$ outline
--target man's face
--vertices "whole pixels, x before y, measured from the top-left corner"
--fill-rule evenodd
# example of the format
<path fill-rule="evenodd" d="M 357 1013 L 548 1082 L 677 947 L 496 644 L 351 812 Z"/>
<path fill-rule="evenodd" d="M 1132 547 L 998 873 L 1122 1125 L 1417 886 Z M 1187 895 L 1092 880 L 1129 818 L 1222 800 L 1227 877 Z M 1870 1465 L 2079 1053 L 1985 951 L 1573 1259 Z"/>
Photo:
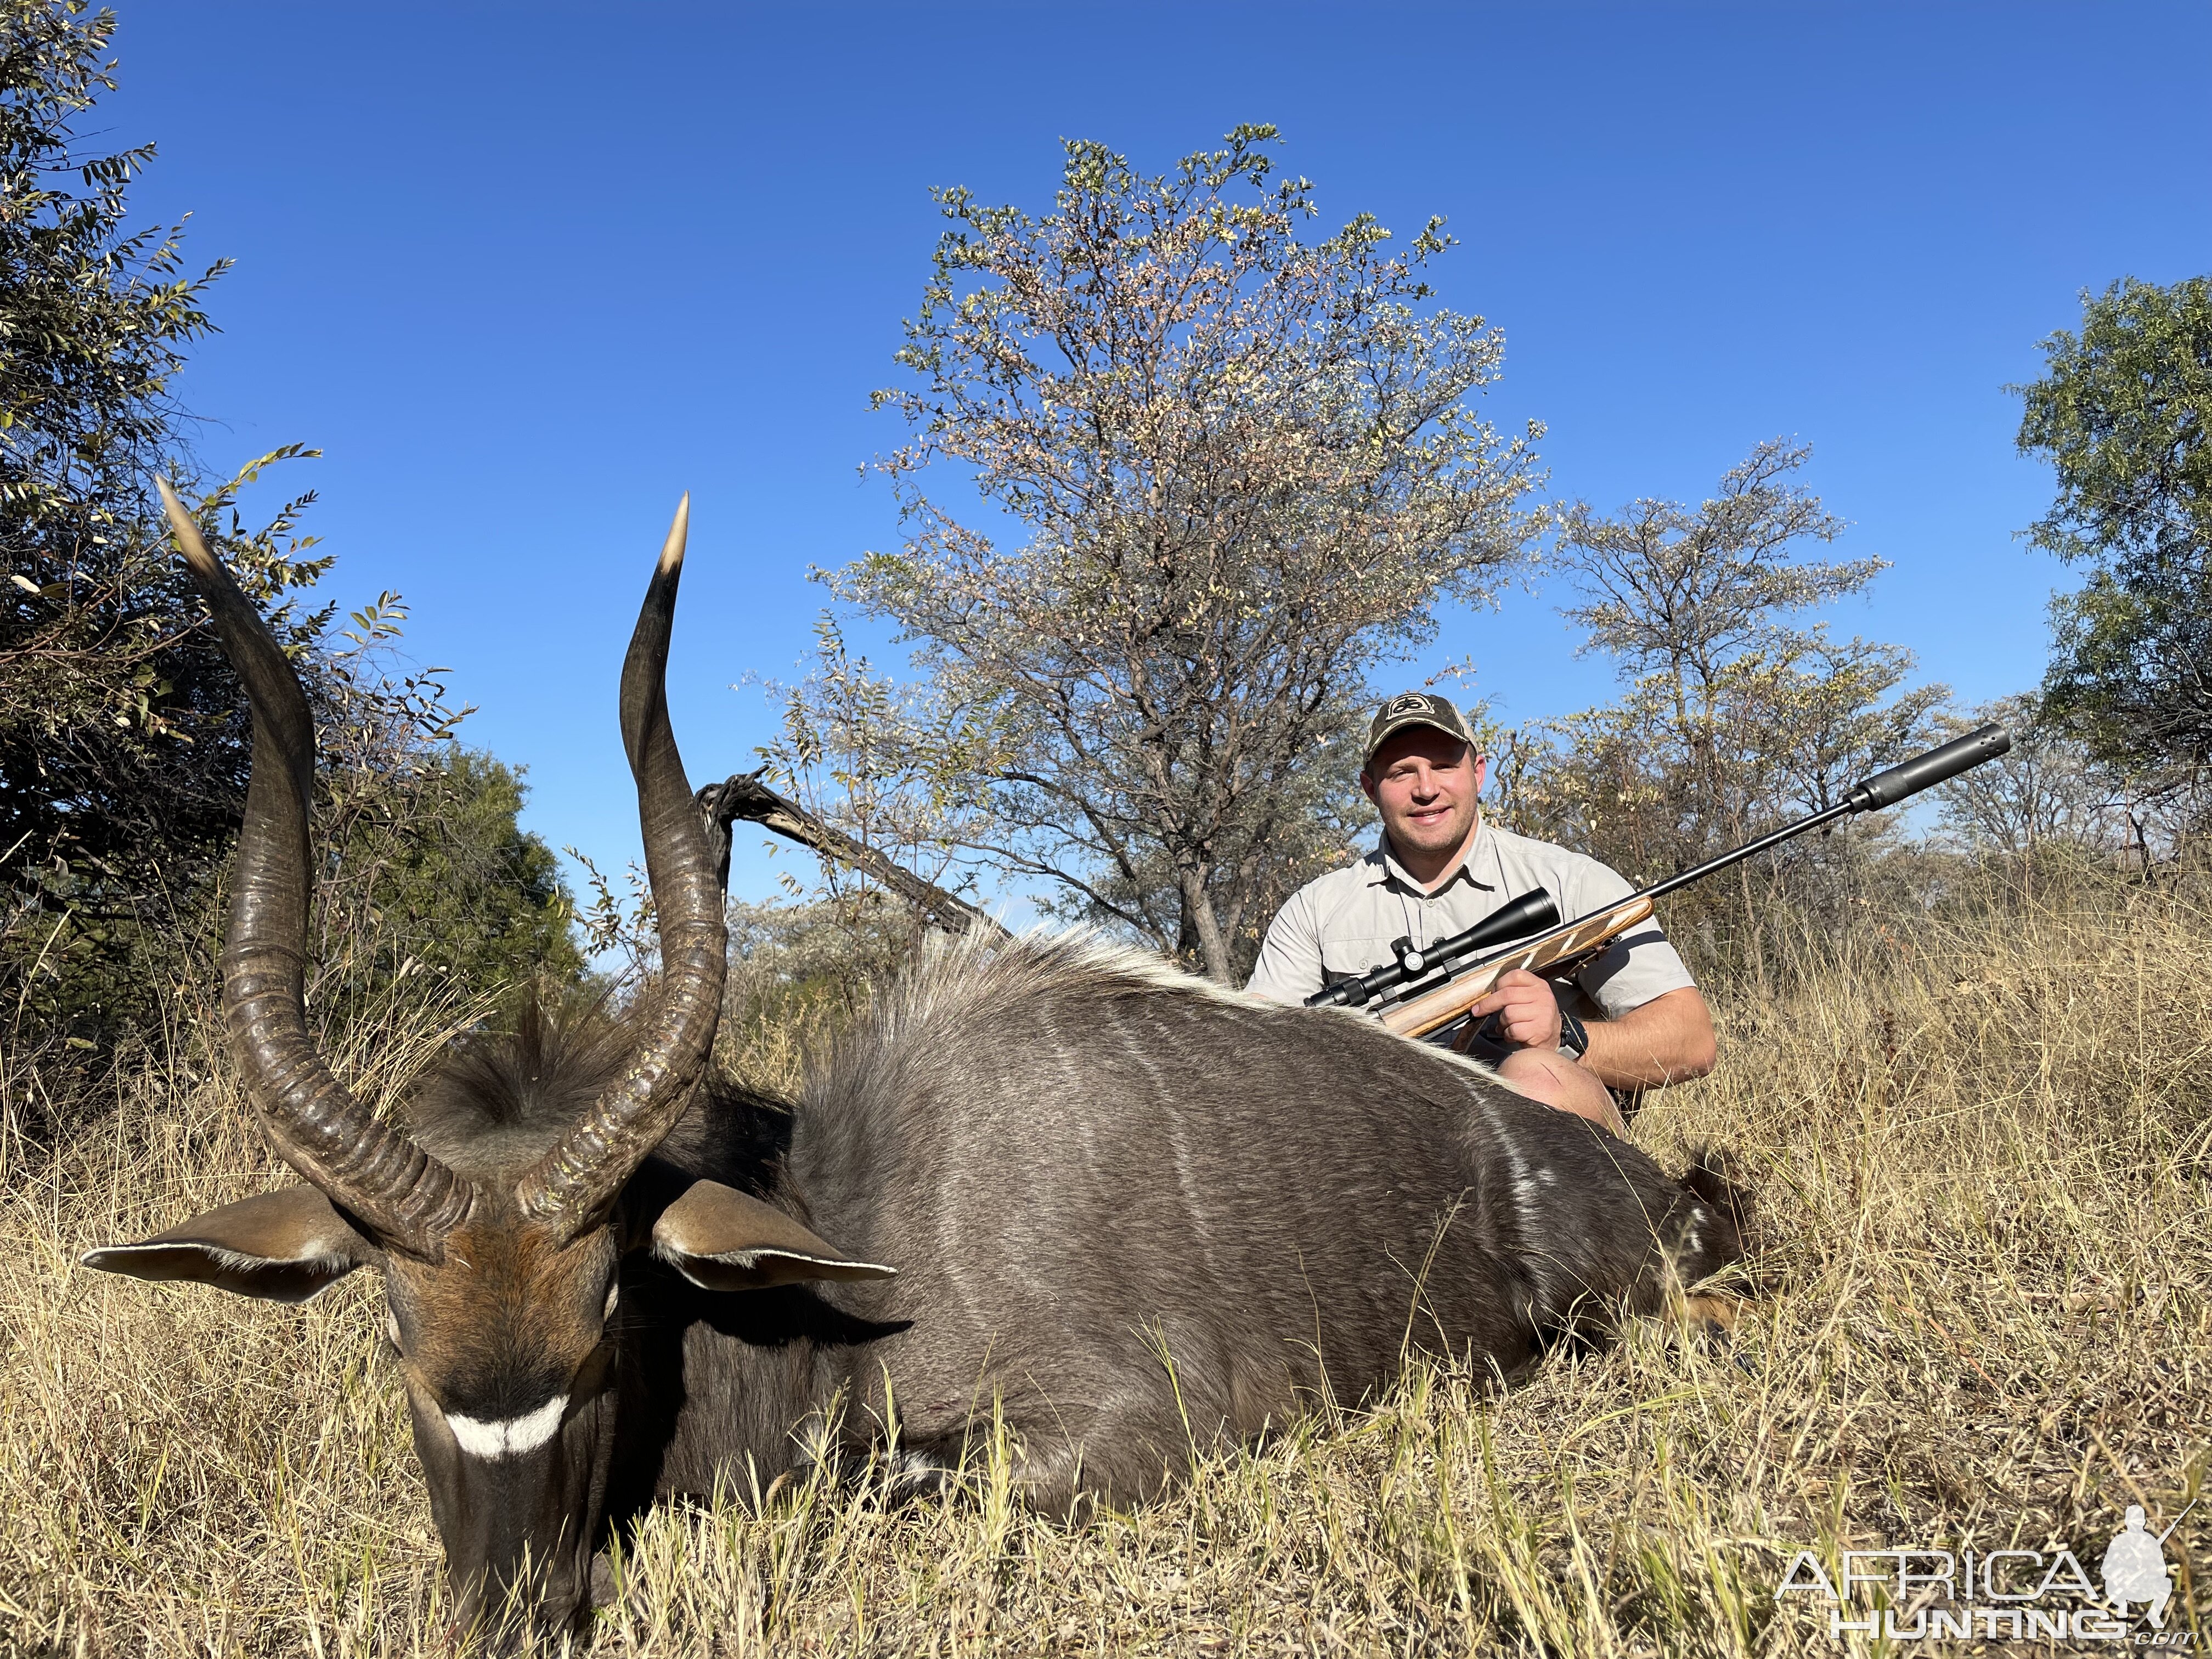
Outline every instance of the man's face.
<path fill-rule="evenodd" d="M 1401 854 L 1449 855 L 1465 842 L 1475 823 L 1478 797 L 1487 764 L 1466 742 L 1434 727 L 1416 726 L 1394 734 L 1378 750 L 1361 776 L 1363 788 L 1378 809 L 1394 848 Z"/>

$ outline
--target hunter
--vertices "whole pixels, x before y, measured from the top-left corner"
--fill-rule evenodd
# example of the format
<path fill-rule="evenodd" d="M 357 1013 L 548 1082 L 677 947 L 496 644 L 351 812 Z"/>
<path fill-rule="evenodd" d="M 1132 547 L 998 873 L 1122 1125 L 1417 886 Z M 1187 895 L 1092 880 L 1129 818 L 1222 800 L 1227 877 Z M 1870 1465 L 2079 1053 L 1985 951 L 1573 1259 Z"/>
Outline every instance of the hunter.
<path fill-rule="evenodd" d="M 1393 942 L 1404 937 L 1419 949 L 1470 927 L 1512 900 L 1540 888 L 1550 893 L 1563 919 L 1582 916 L 1628 896 L 1631 885 L 1608 866 L 1558 846 L 1509 833 L 1486 823 L 1477 802 L 1488 765 L 1461 712 L 1446 697 L 1410 690 L 1385 701 L 1371 721 L 1359 781 L 1383 823 L 1376 848 L 1355 864 L 1315 878 L 1292 896 L 1270 925 L 1248 988 L 1276 1001 L 1297 1005 L 1328 985 L 1390 961 Z M 1462 1022 L 1437 1036 L 1490 1064 L 1520 1092 L 1621 1131 L 1617 1098 L 1705 1074 L 1716 1060 L 1711 1013 L 1680 958 L 1655 921 L 1624 935 L 1569 979 L 1555 983 L 1522 969 L 1506 973 Z"/>

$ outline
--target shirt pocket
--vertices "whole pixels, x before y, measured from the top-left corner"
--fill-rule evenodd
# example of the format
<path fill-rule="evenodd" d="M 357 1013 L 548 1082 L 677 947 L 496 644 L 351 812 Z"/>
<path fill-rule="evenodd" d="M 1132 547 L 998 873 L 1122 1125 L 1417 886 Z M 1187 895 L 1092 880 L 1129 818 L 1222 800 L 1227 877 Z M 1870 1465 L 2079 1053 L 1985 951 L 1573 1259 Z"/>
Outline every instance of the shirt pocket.
<path fill-rule="evenodd" d="M 1394 962 L 1389 939 L 1378 938 L 1335 939 L 1324 942 L 1322 951 L 1322 969 L 1325 981 L 1332 983 L 1343 978 L 1362 975 Z"/>

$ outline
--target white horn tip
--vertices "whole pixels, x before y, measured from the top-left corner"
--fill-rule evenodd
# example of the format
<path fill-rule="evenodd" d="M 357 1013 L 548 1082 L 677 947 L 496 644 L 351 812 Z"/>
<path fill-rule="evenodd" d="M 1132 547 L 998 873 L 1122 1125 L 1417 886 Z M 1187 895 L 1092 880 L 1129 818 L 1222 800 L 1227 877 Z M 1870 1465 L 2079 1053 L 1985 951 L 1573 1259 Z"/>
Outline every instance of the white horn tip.
<path fill-rule="evenodd" d="M 680 568 L 684 555 L 688 533 L 689 494 L 687 490 L 681 497 L 659 562 L 658 570 L 663 574 L 672 574 Z"/>
<path fill-rule="evenodd" d="M 179 501 L 167 478 L 156 475 L 155 482 L 177 543 L 188 564 L 202 575 L 212 575 L 220 568 L 219 564 L 203 540 L 194 522 Z"/>

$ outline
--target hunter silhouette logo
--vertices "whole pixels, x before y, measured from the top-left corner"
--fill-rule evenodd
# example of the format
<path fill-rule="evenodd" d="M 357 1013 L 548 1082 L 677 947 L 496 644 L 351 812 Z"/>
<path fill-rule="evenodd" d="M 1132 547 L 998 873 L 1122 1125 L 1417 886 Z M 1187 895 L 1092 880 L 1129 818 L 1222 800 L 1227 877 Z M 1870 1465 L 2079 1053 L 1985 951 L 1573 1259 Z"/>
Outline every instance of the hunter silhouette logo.
<path fill-rule="evenodd" d="M 2131 1504 L 2125 1512 L 2124 1529 L 2113 1538 L 2103 1558 L 2101 1571 L 2106 1599 L 2124 1616 L 2130 1602 L 2144 1602 L 2153 1627 L 2164 1630 L 2166 1608 L 2172 1593 L 2172 1585 L 2161 1547 L 2195 1504 L 2194 1499 L 2165 1530 L 2154 1535 L 2146 1529 L 2144 1509 Z"/>
<path fill-rule="evenodd" d="M 2054 1638 L 2163 1648 L 2193 1646 L 2191 1632 L 2166 1629 L 2174 1586 L 2162 1547 L 2196 1504 L 2194 1499 L 2160 1533 L 2148 1530 L 2143 1507 L 2131 1504 L 2101 1560 L 2102 1597 L 2073 1552 L 2002 1548 L 1985 1551 L 1897 1548 L 1842 1552 L 1833 1578 L 1814 1551 L 1797 1551 L 1776 1591 L 1778 1603 L 1792 1595 L 1818 1595 L 1829 1602 L 1828 1632 L 1832 1638 L 1851 1633 L 1909 1642 L 1945 1638 L 2013 1641 Z M 2131 1627 L 2130 1614 L 2138 1607 L 2149 1629 Z"/>

